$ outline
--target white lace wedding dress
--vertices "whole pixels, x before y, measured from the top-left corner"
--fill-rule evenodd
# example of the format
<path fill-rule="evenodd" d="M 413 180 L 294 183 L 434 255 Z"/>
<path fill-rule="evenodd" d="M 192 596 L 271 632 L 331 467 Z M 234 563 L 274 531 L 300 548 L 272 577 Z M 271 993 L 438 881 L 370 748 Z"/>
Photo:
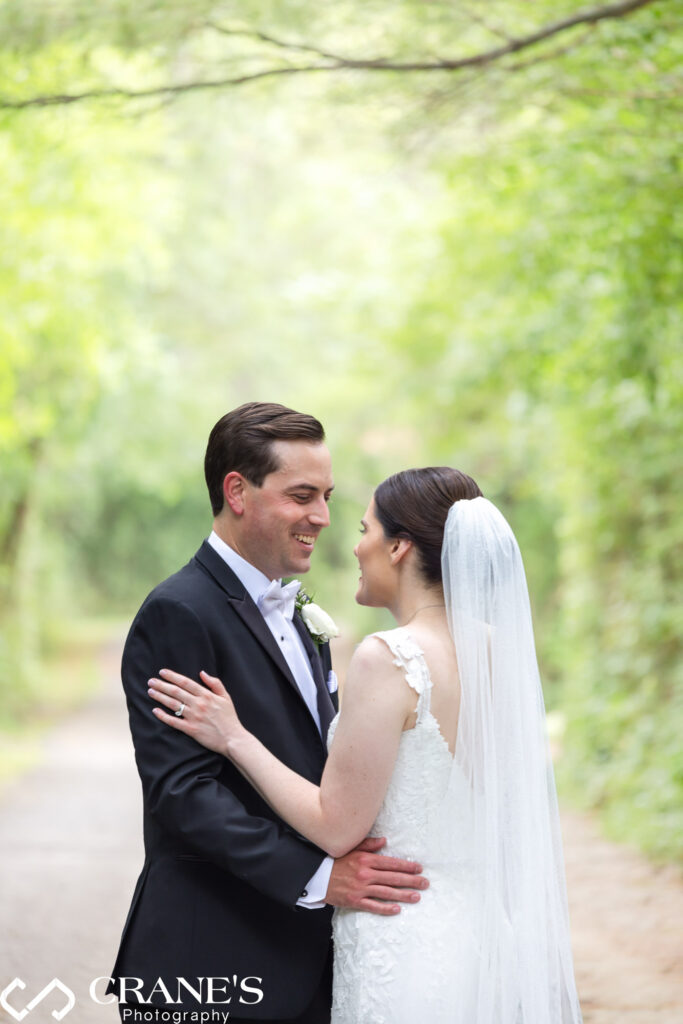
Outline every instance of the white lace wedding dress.
<path fill-rule="evenodd" d="M 338 908 L 334 916 L 334 987 L 332 1024 L 472 1024 L 476 1020 L 474 982 L 477 975 L 478 954 L 473 884 L 472 855 L 468 845 L 468 795 L 464 777 L 454 768 L 452 755 L 430 710 L 431 678 L 421 649 L 403 626 L 393 630 L 374 634 L 388 645 L 407 682 L 418 694 L 416 727 L 403 733 L 389 786 L 371 834 L 388 839 L 383 853 L 420 862 L 430 885 L 417 904 L 401 904 L 401 913 L 387 917 Z M 448 807 L 462 807 L 462 815 L 442 814 L 442 806 L 448 785 L 462 786 L 462 801 L 449 794 Z M 333 739 L 337 719 L 330 726 L 328 746 Z"/>

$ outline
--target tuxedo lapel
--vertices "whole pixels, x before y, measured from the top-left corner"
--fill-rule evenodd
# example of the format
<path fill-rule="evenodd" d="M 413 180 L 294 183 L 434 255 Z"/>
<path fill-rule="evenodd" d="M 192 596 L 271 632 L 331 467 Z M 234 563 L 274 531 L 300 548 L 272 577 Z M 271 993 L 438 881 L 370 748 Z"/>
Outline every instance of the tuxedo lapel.
<path fill-rule="evenodd" d="M 282 652 L 272 634 L 261 613 L 248 594 L 242 599 L 228 597 L 229 602 L 243 621 L 283 673 L 297 694 L 301 697 L 300 691 L 289 666 Z"/>
<path fill-rule="evenodd" d="M 328 728 L 336 711 L 325 682 L 320 655 L 312 639 L 308 630 L 299 613 L 295 612 L 293 622 L 301 638 L 309 658 L 317 693 L 317 702 L 320 719 L 322 737 L 326 737 Z"/>
<path fill-rule="evenodd" d="M 259 610 L 236 575 L 208 543 L 204 542 L 195 557 L 216 581 L 226 593 L 228 601 L 244 623 L 284 675 L 301 700 L 303 700 L 298 685 L 284 656 Z"/>
<path fill-rule="evenodd" d="M 237 576 L 206 540 L 194 557 L 214 579 L 225 593 L 229 603 L 279 669 L 304 705 L 309 710 L 290 668 L 281 650 L 258 608 Z M 310 662 L 317 695 L 317 703 L 323 743 L 330 723 L 336 711 L 324 680 L 320 657 L 307 629 L 296 611 L 293 620 L 305 648 Z"/>

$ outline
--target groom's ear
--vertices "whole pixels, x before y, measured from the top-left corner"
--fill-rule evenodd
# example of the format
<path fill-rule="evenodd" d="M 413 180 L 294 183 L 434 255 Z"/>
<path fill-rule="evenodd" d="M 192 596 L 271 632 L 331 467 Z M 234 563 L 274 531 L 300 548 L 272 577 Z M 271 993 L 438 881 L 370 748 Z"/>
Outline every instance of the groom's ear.
<path fill-rule="evenodd" d="M 240 516 L 244 513 L 245 505 L 245 481 L 241 474 L 234 470 L 226 475 L 223 481 L 223 494 L 225 503 L 235 515 Z"/>

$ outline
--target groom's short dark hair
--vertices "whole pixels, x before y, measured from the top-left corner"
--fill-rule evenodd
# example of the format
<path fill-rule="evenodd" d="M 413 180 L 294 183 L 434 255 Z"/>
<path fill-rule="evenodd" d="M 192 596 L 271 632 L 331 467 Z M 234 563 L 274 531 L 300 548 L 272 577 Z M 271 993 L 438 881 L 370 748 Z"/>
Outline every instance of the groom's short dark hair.
<path fill-rule="evenodd" d="M 223 482 L 227 474 L 234 471 L 238 472 L 254 485 L 260 488 L 266 476 L 280 467 L 271 447 L 274 440 L 298 440 L 321 444 L 325 439 L 324 429 L 317 419 L 307 414 L 303 414 L 279 404 L 251 402 L 242 405 L 223 416 L 214 426 L 209 437 L 205 458 L 205 476 L 214 515 L 220 514 L 224 503 Z"/>

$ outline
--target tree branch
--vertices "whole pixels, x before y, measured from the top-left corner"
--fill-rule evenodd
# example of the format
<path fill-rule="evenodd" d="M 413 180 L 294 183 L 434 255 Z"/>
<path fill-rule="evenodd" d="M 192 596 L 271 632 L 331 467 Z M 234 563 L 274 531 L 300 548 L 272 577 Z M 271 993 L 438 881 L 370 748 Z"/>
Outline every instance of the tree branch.
<path fill-rule="evenodd" d="M 206 26 L 223 35 L 230 37 L 241 37 L 268 44 L 280 49 L 301 52 L 307 52 L 342 65 L 348 64 L 352 59 L 322 49 L 310 44 L 289 42 L 261 31 L 246 29 L 235 29 L 212 22 L 205 22 Z"/>
<path fill-rule="evenodd" d="M 550 60 L 554 60 L 575 50 L 585 43 L 592 35 L 595 30 L 595 25 L 589 25 L 589 27 L 577 38 L 553 49 L 549 51 L 525 60 L 516 61 L 505 65 L 505 71 L 520 71 L 536 65 Z"/>
<path fill-rule="evenodd" d="M 626 17 L 639 9 L 665 0 L 622 0 L 576 14 L 549 24 L 523 37 L 508 40 L 505 44 L 476 54 L 458 58 L 441 58 L 426 60 L 400 61 L 389 57 L 355 58 L 344 57 L 308 44 L 289 43 L 259 31 L 243 30 L 232 30 L 212 24 L 208 26 L 225 34 L 245 36 L 283 50 L 295 50 L 316 54 L 322 61 L 269 68 L 236 76 L 168 84 L 136 90 L 115 87 L 90 89 L 79 93 L 50 94 L 19 100 L 0 97 L 0 109 L 19 109 L 71 104 L 87 100 L 113 98 L 136 99 L 177 95 L 194 91 L 221 89 L 271 77 L 325 71 L 359 70 L 407 73 L 424 72 L 458 72 L 468 69 L 482 69 L 500 62 L 510 55 L 528 49 L 581 25 L 595 25 L 602 21 Z"/>
<path fill-rule="evenodd" d="M 66 105 L 91 99 L 121 98 L 126 99 L 146 99 L 154 97 L 174 96 L 193 91 L 218 89 L 230 86 L 235 86 L 267 77 L 324 70 L 328 71 L 333 69 L 331 65 L 305 65 L 268 69 L 233 77 L 195 81 L 151 87 L 146 89 L 132 90 L 117 87 L 105 88 L 96 88 L 73 94 L 52 94 L 34 97 L 21 101 L 11 101 L 0 98 L 0 109 L 21 109 L 38 106 Z"/>

